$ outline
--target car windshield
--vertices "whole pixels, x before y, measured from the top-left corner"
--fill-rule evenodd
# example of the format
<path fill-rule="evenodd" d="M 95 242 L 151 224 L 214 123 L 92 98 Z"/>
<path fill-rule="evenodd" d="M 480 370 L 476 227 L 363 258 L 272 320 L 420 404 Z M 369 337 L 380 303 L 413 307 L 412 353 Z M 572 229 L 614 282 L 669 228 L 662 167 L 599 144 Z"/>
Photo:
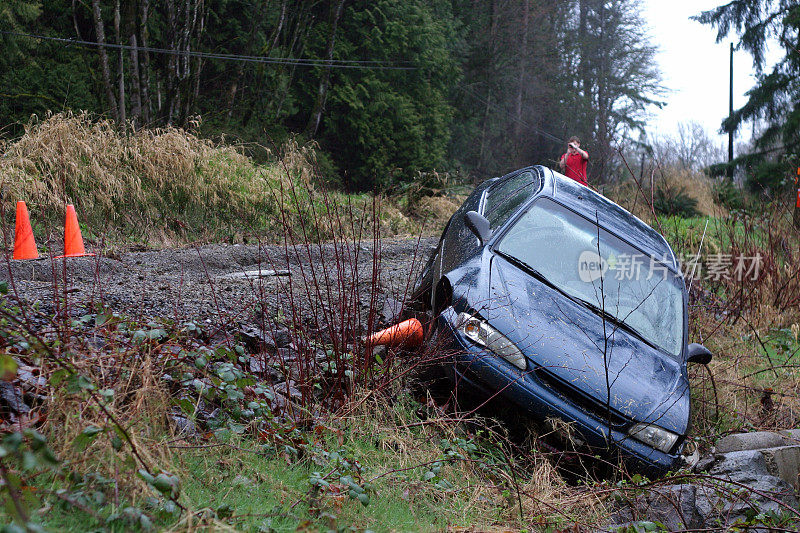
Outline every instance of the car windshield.
<path fill-rule="evenodd" d="M 513 225 L 498 244 L 495 250 L 520 262 L 543 276 L 564 293 L 599 309 L 634 331 L 647 342 L 660 348 L 675 356 L 680 356 L 683 339 L 683 282 L 658 258 L 651 258 L 592 222 L 548 199 L 543 198 L 536 201 Z"/>

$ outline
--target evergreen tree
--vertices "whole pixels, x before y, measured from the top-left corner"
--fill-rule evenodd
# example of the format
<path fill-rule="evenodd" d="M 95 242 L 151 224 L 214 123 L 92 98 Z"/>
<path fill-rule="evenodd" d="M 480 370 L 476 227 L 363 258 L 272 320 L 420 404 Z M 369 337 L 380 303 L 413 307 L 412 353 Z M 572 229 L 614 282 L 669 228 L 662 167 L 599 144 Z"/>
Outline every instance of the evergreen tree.
<path fill-rule="evenodd" d="M 717 42 L 732 33 L 739 37 L 738 46 L 750 53 L 758 73 L 756 84 L 748 93 L 748 102 L 722 123 L 723 132 L 735 131 L 749 120 L 765 125 L 755 137 L 752 152 L 738 158 L 734 163 L 748 168 L 748 184 L 754 191 L 778 189 L 785 180 L 788 170 L 797 167 L 800 150 L 800 52 L 800 3 L 789 0 L 735 0 L 700 15 L 695 19 L 718 28 Z M 777 41 L 785 54 L 768 72 L 764 72 L 766 46 L 769 41 Z"/>

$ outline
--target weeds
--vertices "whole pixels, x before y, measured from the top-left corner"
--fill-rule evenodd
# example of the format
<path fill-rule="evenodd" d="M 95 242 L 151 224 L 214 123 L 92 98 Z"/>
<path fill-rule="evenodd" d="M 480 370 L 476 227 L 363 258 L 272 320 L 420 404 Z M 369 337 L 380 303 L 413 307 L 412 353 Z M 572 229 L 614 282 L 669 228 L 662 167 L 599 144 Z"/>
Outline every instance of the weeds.
<path fill-rule="evenodd" d="M 313 169 L 306 178 L 285 154 L 274 184 L 260 200 L 279 207 L 273 222 L 280 244 L 269 249 L 259 244 L 257 268 L 276 272 L 291 266 L 289 276 L 276 276 L 268 289 L 260 276 L 249 282 L 253 296 L 233 315 L 221 311 L 221 289 L 198 250 L 199 263 L 215 321 L 199 323 L 176 313 L 171 321 L 149 309 L 130 316 L 92 301 L 75 301 L 67 287 L 67 267 L 54 262 L 50 303 L 35 304 L 16 298 L 13 276 L 0 305 L 0 374 L 30 409 L 23 413 L 4 402 L 0 464 L 4 480 L 0 494 L 8 509 L 4 517 L 30 529 L 226 529 L 297 530 L 389 527 L 403 531 L 473 526 L 479 528 L 591 529 L 606 521 L 615 499 L 635 499 L 660 485 L 691 482 L 745 500 L 742 488 L 709 476 L 682 472 L 658 482 L 619 473 L 609 481 L 596 482 L 585 472 L 566 480 L 564 462 L 581 454 L 550 449 L 543 439 L 509 437 L 505 426 L 424 395 L 412 386 L 414 371 L 450 357 L 432 338 L 414 355 L 399 349 L 374 350 L 361 340 L 383 325 L 382 308 L 387 294 L 402 305 L 408 298 L 412 277 L 391 275 L 385 262 L 385 204 L 378 198 L 343 197 L 315 185 Z M 765 267 L 752 279 L 697 279 L 691 294 L 691 335 L 714 349 L 716 356 L 709 369 L 695 367 L 695 439 L 707 450 L 715 437 L 735 429 L 786 427 L 798 423 L 798 254 L 784 214 L 776 212 L 760 217 L 742 214 L 712 222 L 705 246 L 714 253 L 763 254 Z M 664 230 L 679 253 L 697 250 L 702 220 L 663 220 Z M 753 509 L 743 525 L 789 526 L 797 517 L 784 508 L 774 511 Z M 407 191 L 417 209 L 453 202 L 449 196 Z M 404 268 L 412 274 L 424 258 L 415 253 Z M 132 133 L 126 149 L 139 142 Z"/>
<path fill-rule="evenodd" d="M 0 187 L 3 191 L 2 200 L 8 214 L 16 200 L 26 201 L 31 209 L 35 232 L 42 242 L 61 239 L 56 229 L 62 225 L 65 204 L 74 204 L 84 225 L 84 235 L 92 240 L 104 239 L 108 244 L 145 243 L 150 246 L 212 240 L 241 241 L 248 238 L 281 239 L 281 229 L 274 226 L 280 218 L 297 228 L 314 224 L 310 203 L 316 189 L 326 189 L 317 177 L 314 145 L 300 145 L 292 140 L 283 146 L 265 150 L 269 157 L 269 163 L 260 166 L 235 146 L 213 143 L 178 128 L 143 129 L 120 132 L 111 121 L 69 112 L 48 116 L 42 120 L 33 118 L 18 140 L 0 143 Z M 378 223 L 384 235 L 419 233 L 419 216 L 406 207 L 405 214 L 391 204 L 400 201 L 383 199 L 387 209 Z M 447 218 L 458 206 L 431 200 L 437 206 L 425 212 Z M 322 240 L 332 237 L 320 228 L 314 238 Z M 329 192 L 339 202 L 347 201 L 345 194 Z M 356 206 L 369 197 L 363 195 L 354 197 Z M 292 200 L 285 198 L 289 191 L 298 197 Z"/>

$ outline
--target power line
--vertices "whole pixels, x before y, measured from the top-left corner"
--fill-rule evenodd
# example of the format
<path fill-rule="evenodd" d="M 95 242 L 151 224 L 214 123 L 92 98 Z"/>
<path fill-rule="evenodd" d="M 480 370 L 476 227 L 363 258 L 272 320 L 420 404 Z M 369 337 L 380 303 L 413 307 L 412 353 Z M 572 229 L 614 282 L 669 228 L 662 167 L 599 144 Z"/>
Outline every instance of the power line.
<path fill-rule="evenodd" d="M 394 62 L 370 60 L 351 60 L 296 58 L 285 58 L 265 56 L 252 56 L 229 54 L 218 54 L 195 51 L 184 51 L 159 48 L 138 46 L 110 43 L 104 43 L 39 35 L 8 31 L 0 31 L 0 34 L 57 42 L 68 45 L 74 45 L 115 49 L 131 50 L 189 57 L 269 64 L 315 67 L 342 68 L 374 70 L 417 70 L 407 61 Z"/>
<path fill-rule="evenodd" d="M 485 99 L 473 91 L 462 85 L 456 87 L 470 94 L 477 99 L 488 106 L 505 113 L 514 121 L 539 134 L 559 144 L 566 144 L 566 140 L 562 139 L 543 130 L 527 123 L 521 119 L 515 116 L 507 110 Z"/>

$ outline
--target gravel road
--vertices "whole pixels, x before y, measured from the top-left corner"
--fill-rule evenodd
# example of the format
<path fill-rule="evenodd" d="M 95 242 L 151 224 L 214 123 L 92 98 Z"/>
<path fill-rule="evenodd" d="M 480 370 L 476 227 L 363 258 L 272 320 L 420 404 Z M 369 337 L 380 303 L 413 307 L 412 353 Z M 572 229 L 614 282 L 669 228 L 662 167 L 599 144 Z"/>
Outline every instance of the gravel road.
<path fill-rule="evenodd" d="M 66 298 L 70 315 L 78 316 L 101 305 L 107 309 L 123 313 L 132 318 L 155 318 L 212 323 L 249 322 L 260 308 L 288 315 L 287 305 L 307 305 L 316 310 L 318 305 L 335 305 L 342 300 L 341 293 L 358 294 L 362 309 L 368 305 L 375 285 L 383 300 L 386 294 L 401 298 L 436 244 L 437 238 L 385 239 L 377 244 L 379 257 L 375 259 L 375 243 L 369 242 L 288 247 L 272 245 L 230 245 L 218 244 L 140 252 L 128 252 L 109 257 L 100 256 L 63 259 L 47 258 L 35 261 L 10 261 L 0 269 L 0 281 L 13 281 L 11 291 L 27 302 L 39 301 L 44 312 L 52 310 Z M 379 272 L 375 283 L 373 271 Z M 357 279 L 356 288 L 351 284 Z"/>

